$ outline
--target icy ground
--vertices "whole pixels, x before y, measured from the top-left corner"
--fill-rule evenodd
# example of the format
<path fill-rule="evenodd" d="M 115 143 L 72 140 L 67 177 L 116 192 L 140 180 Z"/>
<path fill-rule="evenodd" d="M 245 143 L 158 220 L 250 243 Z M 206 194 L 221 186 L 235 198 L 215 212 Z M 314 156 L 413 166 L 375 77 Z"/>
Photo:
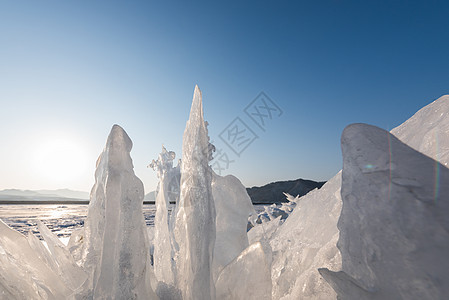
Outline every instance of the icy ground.
<path fill-rule="evenodd" d="M 266 207 L 262 212 L 256 212 L 242 183 L 234 176 L 219 177 L 209 166 L 215 148 L 209 142 L 207 124 L 203 118 L 202 94 L 196 86 L 190 115 L 183 138 L 182 160 L 173 167 L 174 154 L 164 148 L 156 161 L 152 164 L 160 179 L 153 227 L 148 227 L 143 216 L 143 184 L 134 174 L 130 152 L 133 145 L 125 130 L 114 124 L 98 162 L 85 226 L 72 232 L 67 247 L 42 222 L 37 222 L 39 232 L 46 243 L 46 248 L 32 232 L 25 236 L 0 221 L 0 299 L 314 299 L 444 299 L 449 292 L 449 218 L 449 171 L 446 167 L 449 161 L 449 96 L 443 96 L 422 109 L 406 122 L 390 132 L 365 124 L 350 124 L 342 134 L 343 169 L 322 187 L 300 198 L 286 195 L 288 202 L 280 206 Z M 180 190 L 174 191 L 171 183 L 179 175 L 181 179 Z M 173 197 L 179 200 L 170 215 L 168 202 Z"/>
<path fill-rule="evenodd" d="M 52 232 L 60 238 L 68 239 L 72 232 L 83 227 L 87 214 L 88 205 L 73 205 L 70 204 L 66 205 L 0 205 L 0 219 L 12 228 L 24 234 L 31 232 L 41 239 L 37 225 L 37 220 L 41 221 L 49 227 Z M 154 226 L 154 221 L 156 210 L 155 204 L 146 204 L 142 206 L 145 220 L 147 226 Z M 168 209 L 169 214 L 175 206 L 171 203 Z M 255 210 L 263 210 L 263 206 Z"/>
<path fill-rule="evenodd" d="M 83 227 L 85 218 L 87 214 L 87 205 L 0 205 L 0 219 L 13 229 L 23 234 L 30 232 L 41 238 L 37 226 L 37 220 L 41 220 L 43 222 L 60 238 L 69 238 L 72 231 L 77 229 Z"/>

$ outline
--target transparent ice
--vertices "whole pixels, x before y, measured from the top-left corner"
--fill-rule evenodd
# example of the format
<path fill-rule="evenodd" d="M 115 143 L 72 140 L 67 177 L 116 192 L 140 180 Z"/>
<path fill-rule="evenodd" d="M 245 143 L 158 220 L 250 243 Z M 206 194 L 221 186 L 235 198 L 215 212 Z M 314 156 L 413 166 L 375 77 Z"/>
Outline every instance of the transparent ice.
<path fill-rule="evenodd" d="M 262 213 L 256 214 L 243 184 L 234 176 L 218 176 L 209 166 L 214 147 L 209 142 L 207 124 L 204 120 L 201 91 L 195 87 L 190 115 L 183 137 L 182 163 L 173 168 L 174 153 L 163 148 L 159 158 L 150 165 L 158 172 L 160 181 L 156 201 L 155 228 L 146 228 L 142 212 L 143 184 L 135 175 L 130 154 L 133 142 L 119 125 L 114 125 L 98 160 L 85 228 L 74 231 L 66 247 L 42 222 L 37 225 L 45 244 L 31 233 L 25 236 L 0 221 L 0 299 L 285 299 L 437 299 L 444 299 L 449 291 L 449 265 L 446 257 L 449 250 L 449 200 L 448 191 L 449 171 L 446 167 L 449 162 L 449 96 L 444 96 L 425 107 L 390 133 L 370 125 L 356 124 L 348 126 L 342 135 L 343 169 L 321 188 L 299 198 L 286 194 L 286 203 L 266 207 Z M 169 219 L 168 203 L 176 200 L 176 208 Z"/>
<path fill-rule="evenodd" d="M 96 181 L 91 193 L 91 199 L 85 227 L 83 264 L 90 277 L 79 292 L 84 297 L 103 299 L 156 298 L 150 283 L 153 272 L 150 263 L 148 238 L 147 231 L 142 211 L 144 192 L 142 182 L 134 174 L 132 161 L 130 154 L 132 143 L 125 131 L 119 125 L 114 125 L 109 136 L 105 147 L 97 162 L 97 168 L 95 174 Z"/>

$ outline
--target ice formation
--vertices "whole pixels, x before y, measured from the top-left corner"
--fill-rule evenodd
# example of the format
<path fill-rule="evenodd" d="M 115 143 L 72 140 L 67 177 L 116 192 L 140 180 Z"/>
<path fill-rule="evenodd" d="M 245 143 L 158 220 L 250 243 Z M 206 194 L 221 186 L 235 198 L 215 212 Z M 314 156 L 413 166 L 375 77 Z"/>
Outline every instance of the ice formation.
<path fill-rule="evenodd" d="M 214 248 L 213 265 L 213 270 L 214 280 L 216 280 L 218 275 L 222 269 L 238 256 L 244 250 L 249 246 L 247 232 L 247 228 L 248 216 L 255 214 L 253 206 L 244 186 L 235 176 L 229 175 L 223 177 L 213 173 L 212 188 L 212 192 L 216 209 L 216 239 Z"/>
<path fill-rule="evenodd" d="M 213 200 L 211 184 L 212 178 L 211 168 L 208 164 L 210 159 L 208 150 L 209 140 L 206 125 L 203 118 L 202 97 L 198 87 L 196 85 L 189 119 L 184 132 L 182 150 L 181 179 L 181 192 L 176 219 L 177 236 L 176 241 L 179 246 L 179 253 L 177 257 L 177 272 L 178 287 L 182 292 L 183 299 L 215 299 L 215 289 L 212 274 L 212 263 L 216 232 L 215 227 L 215 205 Z"/>
<path fill-rule="evenodd" d="M 181 167 L 173 167 L 174 153 L 163 149 L 159 159 L 152 164 L 159 174 L 155 228 L 147 230 L 142 214 L 143 184 L 134 174 L 130 152 L 133 143 L 121 127 L 114 125 L 98 161 L 88 214 L 84 229 L 74 231 L 66 247 L 43 223 L 38 226 L 47 248 L 31 232 L 27 238 L 0 221 L 0 299 L 296 299 L 334 299 L 338 296 L 345 299 L 430 299 L 443 298 L 449 293 L 449 263 L 445 257 L 449 251 L 448 191 L 449 171 L 446 167 L 449 162 L 449 96 L 444 96 L 425 107 L 390 133 L 369 125 L 358 124 L 347 127 L 342 136 L 344 169 L 322 187 L 300 198 L 287 195 L 288 203 L 266 207 L 265 211 L 257 216 L 244 187 L 235 176 L 218 177 L 209 166 L 213 148 L 209 141 L 199 88 L 195 87 L 190 116 L 184 133 Z M 178 201 L 172 217 L 168 218 L 168 202 Z"/>
<path fill-rule="evenodd" d="M 27 238 L 20 233 L 10 228 L 0 220 L 0 299 L 67 299 L 73 292 L 67 285 L 59 275 L 57 271 L 47 264 L 36 249 L 31 247 Z"/>
<path fill-rule="evenodd" d="M 254 299 L 271 299 L 271 281 L 270 277 L 271 259 L 271 251 L 270 246 L 265 243 L 260 241 L 252 244 L 247 248 L 237 257 L 224 268 L 217 279 L 216 284 L 217 299 L 239 300 Z"/>
<path fill-rule="evenodd" d="M 148 251 L 149 247 L 147 233 L 142 211 L 144 192 L 142 182 L 134 174 L 132 161 L 130 154 L 132 143 L 125 131 L 119 125 L 114 125 L 109 136 L 105 147 L 97 162 L 97 168 L 95 174 L 96 181 L 91 193 L 91 198 L 85 228 L 85 244 L 84 265 L 89 274 L 89 279 L 85 284 L 80 292 L 85 297 L 92 297 L 96 299 L 131 299 L 156 298 L 150 285 L 152 273 Z"/>
<path fill-rule="evenodd" d="M 336 294 L 321 276 L 332 272 L 334 282 L 352 282 L 345 273 L 336 273 L 342 269 L 341 253 L 337 248 L 339 233 L 337 225 L 342 205 L 340 189 L 341 185 L 341 172 L 329 181 L 320 189 L 313 191 L 300 198 L 296 207 L 284 224 L 269 224 L 276 221 L 269 221 L 266 226 L 273 251 L 272 279 L 273 283 L 273 299 L 336 299 Z M 449 96 L 443 96 L 420 110 L 410 119 L 391 131 L 395 135 L 403 142 L 424 153 L 444 165 L 449 164 L 449 138 L 448 134 L 449 122 Z M 424 180 L 421 184 L 426 185 L 431 195 L 435 196 L 436 186 L 442 186 L 441 177 L 439 181 Z M 248 233 L 250 240 L 257 239 L 257 226 Z M 434 175 L 428 175 L 434 178 L 442 166 L 434 162 Z M 415 280 L 413 274 L 396 274 L 411 281 Z M 353 294 L 352 300 L 364 298 L 367 294 Z M 375 166 L 372 162 L 367 164 L 368 168 Z M 430 260 L 429 265 L 434 265 L 438 263 Z M 384 152 L 388 155 L 391 149 L 387 148 Z M 418 170 L 409 170 L 412 174 Z M 322 275 L 317 271 L 320 267 Z M 355 187 L 351 186 L 348 190 Z"/>
<path fill-rule="evenodd" d="M 152 162 L 150 166 L 157 171 L 160 181 L 156 198 L 155 230 L 153 243 L 154 247 L 153 261 L 155 276 L 158 281 L 163 282 L 167 285 L 174 285 L 175 267 L 173 262 L 174 252 L 172 247 L 173 237 L 169 222 L 168 215 L 169 196 L 168 195 L 169 185 L 172 179 L 176 177 L 179 172 L 179 168 L 173 168 L 173 161 L 175 157 L 175 153 L 172 151 L 168 152 L 165 147 L 162 147 L 162 151 L 157 160 Z"/>
<path fill-rule="evenodd" d="M 325 276 L 332 284 L 340 296 L 345 299 L 356 299 L 361 297 L 365 299 L 443 299 L 449 292 L 449 260 L 445 259 L 449 250 L 449 188 L 446 184 L 439 185 L 438 181 L 449 182 L 449 170 L 439 163 L 409 147 L 387 132 L 374 126 L 362 124 L 354 124 L 346 128 L 342 136 L 343 167 L 342 178 L 342 193 L 343 204 L 342 211 L 338 224 L 341 234 L 338 244 L 343 260 L 342 271 L 338 273 L 324 272 Z"/>
<path fill-rule="evenodd" d="M 449 130 L 449 95 L 444 95 L 421 109 L 405 122 L 392 130 L 391 131 L 392 134 L 411 147 L 424 154 L 440 162 L 447 167 L 449 166 L 449 140 L 448 136 Z"/>
<path fill-rule="evenodd" d="M 51 232 L 42 222 L 38 221 L 38 228 L 46 243 L 50 253 L 50 257 L 54 260 L 53 265 L 57 267 L 58 273 L 67 285 L 73 290 L 77 289 L 87 279 L 87 275 L 82 268 L 77 265 L 73 257 L 70 253 L 64 244 L 60 241 L 58 237 Z M 51 262 L 47 260 L 48 264 Z"/>
<path fill-rule="evenodd" d="M 157 209 L 162 212 L 162 222 L 158 220 L 158 211 L 155 219 L 154 258 L 154 269 L 163 268 L 166 273 L 163 277 L 156 271 L 158 281 L 157 295 L 164 299 L 215 299 L 216 286 L 220 292 L 231 288 L 236 299 L 247 299 L 254 291 L 248 293 L 248 289 L 243 287 L 252 280 L 235 281 L 235 271 L 245 275 L 245 270 L 256 270 L 264 267 L 267 271 L 257 277 L 263 291 L 271 290 L 270 278 L 271 252 L 269 246 L 248 248 L 247 224 L 249 215 L 255 215 L 253 206 L 244 186 L 236 177 L 230 175 L 223 177 L 215 174 L 209 165 L 214 146 L 210 144 L 205 122 L 203 118 L 201 92 L 196 86 L 189 120 L 184 133 L 181 172 L 181 194 L 174 213 L 175 217 L 167 223 L 166 198 L 165 191 L 167 170 L 173 170 L 171 162 L 174 157 L 167 156 L 167 152 L 164 148 L 158 160 L 151 163 L 159 172 L 160 183 L 157 198 Z M 165 253 L 159 256 L 157 248 Z M 261 278 L 269 279 L 261 282 Z M 172 242 L 168 242 L 171 236 Z"/>
<path fill-rule="evenodd" d="M 339 234 L 337 223 L 341 209 L 340 187 L 341 181 L 341 176 L 339 172 L 321 188 L 310 192 L 299 199 L 295 209 L 280 227 L 275 227 L 275 232 L 271 234 L 270 243 L 273 250 L 272 280 L 273 288 L 273 299 L 331 299 L 336 297 L 335 292 L 321 277 L 317 269 L 324 267 L 334 270 L 341 268 L 341 257 L 336 245 Z"/>

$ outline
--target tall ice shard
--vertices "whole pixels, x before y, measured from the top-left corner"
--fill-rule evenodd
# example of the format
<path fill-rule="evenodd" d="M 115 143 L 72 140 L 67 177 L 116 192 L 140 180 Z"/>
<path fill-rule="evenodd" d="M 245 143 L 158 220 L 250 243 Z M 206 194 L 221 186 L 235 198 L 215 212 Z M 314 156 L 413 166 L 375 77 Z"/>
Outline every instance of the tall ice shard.
<path fill-rule="evenodd" d="M 159 155 L 158 159 L 149 165 L 158 172 L 158 176 L 160 179 L 156 201 L 155 227 L 153 264 L 155 275 L 157 280 L 163 282 L 168 285 L 173 285 L 174 281 L 174 265 L 172 260 L 173 256 L 172 243 L 172 235 L 170 231 L 168 217 L 169 195 L 168 197 L 169 184 L 171 180 L 177 173 L 177 169 L 173 167 L 173 160 L 176 154 L 172 151 L 167 151 L 165 147 L 162 147 L 162 151 Z"/>
<path fill-rule="evenodd" d="M 86 248 L 85 267 L 90 273 L 90 281 L 84 287 L 84 293 L 88 298 L 92 297 L 96 299 L 157 299 L 150 285 L 150 269 L 147 234 L 142 209 L 144 193 L 143 184 L 134 174 L 132 160 L 130 156 L 132 141 L 120 126 L 114 125 L 109 136 L 105 147 L 97 162 L 97 168 L 95 174 L 96 182 L 92 190 L 85 230 Z"/>
<path fill-rule="evenodd" d="M 178 282 L 178 287 L 182 292 L 184 300 L 193 299 L 215 299 L 215 289 L 212 276 L 212 264 L 215 239 L 215 207 L 211 188 L 212 172 L 208 164 L 210 159 L 208 131 L 203 117 L 202 98 L 200 89 L 196 85 L 189 119 L 187 122 L 183 137 L 181 175 L 181 192 L 176 219 L 175 236 L 179 249 L 177 256 Z"/>

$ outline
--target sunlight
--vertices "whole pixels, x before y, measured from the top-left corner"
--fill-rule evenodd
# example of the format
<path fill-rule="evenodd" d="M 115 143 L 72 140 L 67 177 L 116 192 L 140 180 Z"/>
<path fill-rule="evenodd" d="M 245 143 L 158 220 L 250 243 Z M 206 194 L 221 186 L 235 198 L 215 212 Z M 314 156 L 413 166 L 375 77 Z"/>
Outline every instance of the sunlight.
<path fill-rule="evenodd" d="M 45 140 L 37 146 L 35 161 L 35 170 L 38 175 L 43 177 L 42 179 L 50 181 L 53 183 L 63 183 L 73 180 L 82 176 L 87 169 L 90 163 L 88 159 L 87 152 L 83 144 L 77 141 L 66 138 L 55 138 Z"/>
<path fill-rule="evenodd" d="M 49 210 L 49 214 L 48 218 L 51 219 L 58 219 L 60 218 L 67 213 L 66 210 L 56 207 L 52 209 L 54 210 Z"/>

